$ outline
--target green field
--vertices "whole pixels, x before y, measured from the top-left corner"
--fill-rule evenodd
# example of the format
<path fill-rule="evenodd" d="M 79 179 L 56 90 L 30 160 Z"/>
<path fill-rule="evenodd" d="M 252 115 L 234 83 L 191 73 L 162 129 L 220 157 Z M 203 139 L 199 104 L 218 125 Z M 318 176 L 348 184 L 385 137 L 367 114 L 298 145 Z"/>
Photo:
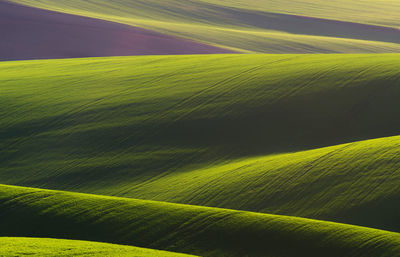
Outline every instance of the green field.
<path fill-rule="evenodd" d="M 347 21 L 396 27 L 400 26 L 400 22 L 397 17 L 400 10 L 400 3 L 395 0 L 360 0 L 356 1 L 338 0 L 324 1 L 326 0 L 299 0 L 295 1 L 289 0 L 202 0 L 202 1 L 221 5 L 254 10 L 260 10 L 270 12 L 284 13 L 331 19 L 336 20 Z"/>
<path fill-rule="evenodd" d="M 174 19 L 179 21 L 186 21 L 190 15 L 191 11 L 196 10 L 202 11 L 202 15 L 209 8 L 228 7 L 237 8 L 245 10 L 260 11 L 275 13 L 281 13 L 331 19 L 336 20 L 395 27 L 400 26 L 400 22 L 398 19 L 398 12 L 400 12 L 400 3 L 395 0 L 360 0 L 356 1 L 336 0 L 329 1 L 319 0 L 299 0 L 295 1 L 289 0 L 192 0 L 188 1 L 180 0 L 168 0 L 164 1 L 150 0 L 116 0 L 110 3 L 105 0 L 94 0 L 90 1 L 76 0 L 12 0 L 12 1 L 45 8 L 58 8 L 61 10 L 72 10 L 84 12 L 97 12 L 117 16 L 125 17 L 130 16 L 145 19 L 153 18 L 166 21 Z M 191 17 L 192 21 L 199 22 L 199 17 Z M 173 15 L 176 13 L 182 13 L 179 15 Z M 212 23 L 214 20 L 207 21 Z"/>
<path fill-rule="evenodd" d="M 323 219 L 391 230 L 400 232 L 400 225 L 396 218 L 399 211 L 395 203 L 399 197 L 398 180 L 400 139 L 397 135 L 400 121 L 392 118 L 400 116 L 399 55 L 221 55 L 217 56 L 165 56 L 5 62 L 0 64 L 1 91 L 0 98 L 1 133 L 0 154 L 1 158 L 0 183 L 26 186 L 212 206 Z M 389 211 L 381 212 L 382 207 Z"/>
<path fill-rule="evenodd" d="M 290 217 L 194 206 L 111 197 L 52 191 L 18 187 L 0 186 L 1 233 L 11 235 L 17 234 L 26 236 L 68 238 L 117 243 L 196 254 L 202 256 L 228 257 L 303 256 L 332 256 L 393 257 L 400 256 L 400 234 L 349 225 Z"/>
<path fill-rule="evenodd" d="M 17 61 L 0 61 L 0 256 L 31 256 L 235 257 L 400 257 L 400 77 L 400 2 L 396 0 L 42 0 L 9 0 L 29 7 L 22 7 L 4 2 L 1 31 L 16 38 L 16 43 L 26 36 L 44 43 L 52 43 L 52 27 L 45 20 L 56 20 L 66 39 L 80 39 L 83 32 L 76 30 L 75 17 L 33 10 L 30 6 L 130 25 L 233 50 L 233 54 L 137 56 Z M 138 43 L 162 49 L 166 45 L 149 42 L 165 35 L 130 28 L 145 39 Z M 95 27 L 96 21 L 82 20 L 88 35 L 98 35 L 111 24 Z M 116 41 L 127 46 L 124 26 L 113 24 L 118 30 Z M 21 47 L 0 39 L 0 57 L 11 46 Z M 92 56 L 77 46 L 80 56 Z M 112 42 L 103 47 L 116 48 Z"/>
<path fill-rule="evenodd" d="M 4 257 L 13 256 L 55 256 L 108 256 L 153 257 L 189 257 L 194 255 L 188 255 L 147 249 L 129 246 L 116 245 L 112 244 L 90 242 L 86 241 L 68 240 L 44 238 L 32 238 L 10 237 L 0 237 L 0 255 Z"/>
<path fill-rule="evenodd" d="M 400 182 L 400 136 L 358 142 L 313 150 L 262 157 L 247 158 L 243 160 L 180 172 L 173 172 L 136 185 L 132 188 L 126 183 L 123 188 L 120 184 L 118 195 L 207 206 L 215 206 L 227 208 L 289 215 L 330 220 L 390 230 L 400 232 L 400 224 L 397 218 L 400 214 L 400 209 L 396 203 L 400 197 L 400 190 L 397 186 Z M 93 192 L 103 193 L 101 188 Z"/>
<path fill-rule="evenodd" d="M 250 1 L 240 0 L 233 1 L 215 0 L 169 0 L 165 1 L 151 0 L 119 0 L 115 1 L 101 0 L 88 1 L 82 0 L 12 0 L 12 1 L 46 9 L 92 17 L 146 28 L 236 50 L 240 52 L 285 53 L 377 53 L 400 52 L 400 39 L 398 35 L 393 35 L 388 38 L 384 36 L 371 36 L 376 32 L 374 28 L 366 33 L 357 34 L 360 30 L 356 27 L 351 33 L 343 32 L 343 28 L 352 28 L 352 24 L 338 29 L 332 29 L 321 27 L 315 18 L 315 23 L 301 25 L 295 15 L 331 19 L 333 24 L 339 21 L 347 21 L 381 26 L 379 30 L 384 30 L 388 27 L 397 28 L 400 24 L 397 17 L 400 10 L 400 4 L 393 0 L 376 1 L 372 0 L 354 1 L 337 0 L 333 1 L 313 0 L 292 1 L 288 0 L 283 1 L 273 0 Z M 301 31 L 302 27 L 315 28 L 310 30 Z M 333 34 L 326 34 L 327 31 L 333 31 Z M 271 27 L 267 24 L 276 24 Z"/>

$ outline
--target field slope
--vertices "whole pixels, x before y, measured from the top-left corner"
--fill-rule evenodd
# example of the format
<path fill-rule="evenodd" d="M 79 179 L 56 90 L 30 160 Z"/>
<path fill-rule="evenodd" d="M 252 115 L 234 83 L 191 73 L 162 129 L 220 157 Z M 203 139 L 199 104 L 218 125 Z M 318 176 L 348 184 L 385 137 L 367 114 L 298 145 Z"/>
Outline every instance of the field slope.
<path fill-rule="evenodd" d="M 222 55 L 218 56 L 162 56 L 99 58 L 93 59 L 4 62 L 0 64 L 0 183 L 110 195 L 268 212 L 334 220 L 396 231 L 400 231 L 396 216 L 399 210 L 392 204 L 398 200 L 398 158 L 400 121 L 392 118 L 400 115 L 399 99 L 400 61 L 396 55 Z M 378 201 L 391 211 L 377 212 L 372 202 Z"/>
<path fill-rule="evenodd" d="M 295 1 L 289 0 L 233 0 L 229 1 L 223 0 L 202 0 L 202 1 L 220 5 L 253 10 L 260 10 L 270 12 L 293 14 L 301 16 L 324 18 L 335 20 L 378 25 L 384 26 L 395 27 L 400 26 L 400 22 L 397 17 L 398 13 L 400 10 L 400 2 L 393 0 L 382 0 L 378 1 L 374 0 L 349 1 L 345 0 L 334 0 L 330 1 L 318 0 L 299 0 Z M 47 1 L 49 0 L 41 0 L 41 2 Z"/>
<path fill-rule="evenodd" d="M 4 257 L 13 256 L 45 256 L 47 257 L 52 256 L 56 257 L 61 256 L 106 256 L 155 257 L 195 257 L 192 255 L 181 254 L 147 249 L 135 247 L 93 242 L 73 240 L 68 240 L 44 238 L 5 237 L 0 237 L 0 255 Z"/>
<path fill-rule="evenodd" d="M 311 9 L 304 0 L 283 4 L 272 0 L 254 1 L 235 1 L 169 0 L 165 1 L 149 0 L 130 0 L 118 1 L 96 0 L 92 1 L 76 0 L 13 0 L 15 2 L 42 8 L 103 19 L 126 24 L 155 30 L 237 50 L 244 52 L 282 53 L 344 53 L 399 52 L 400 32 L 393 23 L 387 24 L 387 19 L 393 22 L 400 7 L 388 0 L 380 6 L 362 5 L 346 1 L 334 6 L 342 6 L 346 11 L 333 13 L 326 10 L 332 5 L 324 1 L 315 0 Z M 282 13 L 276 6 L 294 6 L 297 11 Z M 357 16 L 364 17 L 359 20 L 349 19 Z M 384 10 L 393 16 L 383 15 Z"/>
<path fill-rule="evenodd" d="M 396 203 L 400 198 L 400 190 L 398 186 L 400 182 L 400 136 L 384 138 L 355 142 L 347 144 L 299 152 L 247 158 L 229 162 L 181 172 L 171 172 L 142 183 L 138 183 L 133 186 L 122 183 L 118 185 L 118 195 L 173 202 L 253 211 L 297 216 L 335 221 L 384 229 L 400 232 L 400 223 L 398 219 L 400 213 L 400 209 Z M 99 188 L 96 192 L 103 193 L 103 189 Z"/>
<path fill-rule="evenodd" d="M 83 239 L 127 244 L 197 254 L 202 256 L 235 257 L 272 256 L 276 257 L 307 256 L 348 257 L 352 256 L 373 257 L 393 257 L 400 256 L 400 234 L 354 226 L 292 217 L 270 215 L 194 206 L 111 197 L 106 197 L 65 192 L 6 186 L 2 185 L 0 191 L 1 235 L 11 236 L 15 235 Z"/>
<path fill-rule="evenodd" d="M 232 51 L 171 36 L 143 29 L 101 20 L 54 12 L 5 2 L 0 0 L 0 35 L 0 61 L 9 60 L 61 58 L 86 57 L 115 56 L 161 54 L 199 54 L 222 53 L 232 53 Z"/>

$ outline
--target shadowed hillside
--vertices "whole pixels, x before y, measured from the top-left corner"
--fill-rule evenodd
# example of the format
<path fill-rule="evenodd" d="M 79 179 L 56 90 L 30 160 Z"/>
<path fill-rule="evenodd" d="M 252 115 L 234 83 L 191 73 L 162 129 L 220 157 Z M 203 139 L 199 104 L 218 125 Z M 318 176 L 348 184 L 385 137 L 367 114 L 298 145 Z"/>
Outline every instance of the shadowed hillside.
<path fill-rule="evenodd" d="M 199 54 L 222 53 L 233 53 L 231 51 L 220 48 L 143 29 L 120 24 L 44 10 L 18 5 L 0 0 L 0 7 L 0 56 L 0 61 L 5 60 L 38 59 L 82 57 L 115 56 L 161 54 Z"/>
<path fill-rule="evenodd" d="M 355 256 L 366 257 L 392 257 L 399 256 L 400 234 L 341 224 L 289 217 L 193 206 L 110 197 L 104 197 L 56 191 L 50 191 L 16 187 L 0 186 L 1 235 L 39 236 L 81 239 L 119 243 L 198 254 L 202 256 L 235 257 L 271 256 L 278 257 L 304 256 L 351 257 Z"/>
<path fill-rule="evenodd" d="M 60 0 L 0 0 L 0 256 L 44 256 L 216 257 L 400 257 L 400 81 L 400 1 L 392 0 Z"/>
<path fill-rule="evenodd" d="M 63 60 L 1 63 L 1 136 L 0 182 L 9 184 L 189 203 L 347 221 L 353 221 L 353 216 L 362 215 L 357 224 L 399 230 L 397 223 L 389 217 L 392 212 L 385 213 L 386 220 L 381 222 L 379 213 L 366 212 L 366 217 L 360 210 L 374 200 L 396 196 L 397 165 L 398 137 L 382 139 L 295 153 L 279 154 L 398 134 L 399 120 L 393 118 L 399 116 L 399 59 L 397 55 L 315 55 L 311 56 L 291 55 L 224 55 L 220 56 L 180 56 Z M 313 199 L 311 206 L 303 204 L 302 197 L 306 201 Z M 393 174 L 389 181 L 381 177 L 386 174 Z M 341 196 L 342 191 L 350 189 L 351 193 Z"/>
<path fill-rule="evenodd" d="M 273 4 L 266 0 L 254 3 L 250 1 L 210 1 L 191 0 L 172 0 L 164 1 L 150 0 L 146 1 L 140 0 L 109 1 L 105 0 L 86 1 L 80 0 L 36 0 L 32 1 L 20 0 L 13 0 L 16 2 L 38 7 L 103 19 L 156 30 L 238 50 L 243 52 L 284 53 L 344 53 L 399 52 L 400 30 L 382 24 L 378 22 L 385 20 L 388 16 L 371 14 L 364 19 L 352 21 L 347 18 L 364 14 L 364 10 L 377 10 L 369 6 L 353 10 L 353 16 L 348 15 L 343 18 L 339 13 L 329 15 L 330 20 L 324 17 L 328 4 L 321 1 L 315 5 L 313 15 L 317 12 L 317 18 L 308 15 L 306 4 L 296 3 L 285 4 L 298 6 L 298 12 L 289 13 L 276 13 Z M 387 13 L 400 8 L 388 2 L 386 9 Z M 372 25 L 366 21 L 367 17 L 378 20 Z M 352 8 L 357 4 L 349 2 L 343 5 Z"/>
<path fill-rule="evenodd" d="M 400 10 L 400 4 L 398 1 L 390 0 L 382 0 L 378 1 L 374 0 L 350 1 L 346 0 L 333 0 L 329 1 L 321 0 L 299 0 L 295 1 L 289 0 L 232 0 L 228 1 L 224 0 L 202 0 L 200 1 L 226 6 L 254 10 L 291 14 L 303 16 L 325 18 L 335 20 L 378 25 L 384 26 L 395 27 L 400 26 L 400 22 L 397 17 Z M 41 2 L 50 1 L 52 0 L 39 0 Z"/>
<path fill-rule="evenodd" d="M 396 203 L 400 197 L 400 190 L 397 186 L 400 182 L 400 136 L 363 141 L 306 151 L 250 158 L 217 165 L 211 165 L 205 168 L 173 172 L 136 185 L 132 187 L 128 184 L 118 184 L 118 195 L 207 206 L 215 206 L 228 208 L 289 215 L 329 220 L 395 231 L 400 232 L 400 223 L 397 218 L 400 214 L 400 209 Z M 98 188 L 95 192 L 101 193 L 103 188 Z"/>

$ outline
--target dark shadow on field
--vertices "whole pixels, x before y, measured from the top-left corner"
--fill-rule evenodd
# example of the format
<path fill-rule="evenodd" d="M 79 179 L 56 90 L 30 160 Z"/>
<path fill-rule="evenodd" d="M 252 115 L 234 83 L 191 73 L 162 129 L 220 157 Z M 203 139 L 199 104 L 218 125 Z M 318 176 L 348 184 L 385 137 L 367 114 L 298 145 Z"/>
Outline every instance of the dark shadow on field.
<path fill-rule="evenodd" d="M 400 43 L 400 30 L 395 28 L 366 24 L 319 18 L 295 15 L 265 12 L 261 11 L 256 11 L 208 5 L 206 11 L 201 12 L 193 11 L 193 16 L 200 22 L 205 22 L 209 20 L 223 24 L 236 25 L 241 27 L 246 26 L 270 30 L 281 31 L 296 34 L 312 35 L 365 40 Z"/>
<path fill-rule="evenodd" d="M 99 108 L 92 111 L 85 111 L 74 114 L 39 120 L 35 123 L 21 124 L 3 130 L 0 137 L 3 144 L 0 161 L 2 165 L 0 178 L 3 183 L 59 189 L 83 188 L 100 183 L 105 186 L 121 183 L 139 183 L 160 175 L 176 171 L 188 165 L 196 165 L 209 164 L 238 158 L 309 149 L 373 138 L 395 135 L 399 134 L 400 120 L 392 118 L 400 116 L 398 83 L 388 80 L 372 81 L 361 90 L 358 86 L 327 90 L 286 99 L 273 103 L 267 103 L 254 109 L 248 107 L 244 113 L 242 105 L 231 105 L 230 110 L 233 115 L 199 118 L 208 113 L 214 113 L 212 109 L 198 110 L 180 118 L 175 118 L 174 113 L 170 113 L 171 117 L 164 119 L 155 119 L 141 122 L 127 123 L 123 126 L 99 127 L 85 131 L 68 132 L 63 135 L 53 131 L 87 123 L 93 117 L 110 117 L 116 113 L 125 113 L 128 120 L 132 105 L 120 105 L 115 108 Z M 22 179 L 14 174 L 25 174 L 26 178 Z M 32 172 L 37 175 L 31 177 Z"/>
<path fill-rule="evenodd" d="M 400 208 L 398 204 L 400 201 L 400 197 L 398 192 L 399 188 L 392 188 L 396 192 L 389 197 L 385 198 L 382 197 L 373 201 L 371 201 L 362 205 L 351 208 L 333 213 L 322 218 L 328 220 L 335 221 L 339 221 L 344 223 L 363 226 L 382 229 L 399 233 L 400 231 L 400 223 L 399 219 L 400 213 Z"/>
<path fill-rule="evenodd" d="M 374 235 L 362 234 L 365 230 L 352 231 L 352 229 L 339 224 L 335 227 L 331 224 L 325 224 L 316 221 L 302 220 L 229 210 L 177 205 L 172 204 L 93 196 L 73 195 L 63 192 L 41 192 L 24 189 L 9 189 L 10 191 L 0 197 L 0 236 L 15 236 L 74 239 L 106 242 L 182 252 L 211 257 L 227 256 L 232 257 L 259 257 L 272 256 L 324 256 L 328 257 L 383 256 L 394 256 L 397 238 L 392 241 L 381 232 L 375 231 L 376 235 L 383 238 L 375 240 Z"/>
<path fill-rule="evenodd" d="M 141 55 L 194 54 L 233 53 L 233 51 L 204 44 L 144 29 L 106 21 L 34 8 L 15 4 L 0 0 L 0 61 L 11 60 L 64 58 L 114 56 Z"/>

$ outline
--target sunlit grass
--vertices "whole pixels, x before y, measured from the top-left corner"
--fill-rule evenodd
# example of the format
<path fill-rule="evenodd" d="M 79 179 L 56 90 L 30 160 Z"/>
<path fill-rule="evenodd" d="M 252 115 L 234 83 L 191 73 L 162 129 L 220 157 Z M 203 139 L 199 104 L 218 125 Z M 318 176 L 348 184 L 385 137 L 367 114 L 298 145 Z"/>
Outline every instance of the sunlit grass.
<path fill-rule="evenodd" d="M 222 55 L 218 56 L 162 56 L 4 62 L 0 64 L 0 138 L 0 183 L 157 200 L 320 218 L 399 231 L 399 224 L 396 218 L 398 208 L 391 207 L 398 197 L 398 137 L 389 137 L 398 135 L 400 108 L 399 104 L 400 90 L 398 85 L 400 64 L 398 55 Z M 381 137 L 388 137 L 370 141 L 356 142 Z M 380 212 L 383 207 L 391 211 Z"/>
<path fill-rule="evenodd" d="M 0 186 L 1 235 L 16 236 L 50 237 L 79 239 L 127 244 L 137 246 L 183 252 L 204 256 L 254 257 L 269 256 L 320 256 L 335 257 L 339 256 L 386 257 L 400 256 L 400 234 L 349 225 L 290 217 L 194 206 L 111 197 L 99 196 L 7 186 Z M 115 250 L 129 250 L 116 246 Z M 81 247 L 86 247 L 83 242 Z"/>
<path fill-rule="evenodd" d="M 188 255 L 147 249 L 135 247 L 85 241 L 42 238 L 7 237 L 0 237 L 0 255 L 4 257 L 13 256 L 36 256 L 45 257 L 55 256 L 53 257 L 66 256 L 104 256 L 149 257 L 189 257 L 193 255 Z"/>

